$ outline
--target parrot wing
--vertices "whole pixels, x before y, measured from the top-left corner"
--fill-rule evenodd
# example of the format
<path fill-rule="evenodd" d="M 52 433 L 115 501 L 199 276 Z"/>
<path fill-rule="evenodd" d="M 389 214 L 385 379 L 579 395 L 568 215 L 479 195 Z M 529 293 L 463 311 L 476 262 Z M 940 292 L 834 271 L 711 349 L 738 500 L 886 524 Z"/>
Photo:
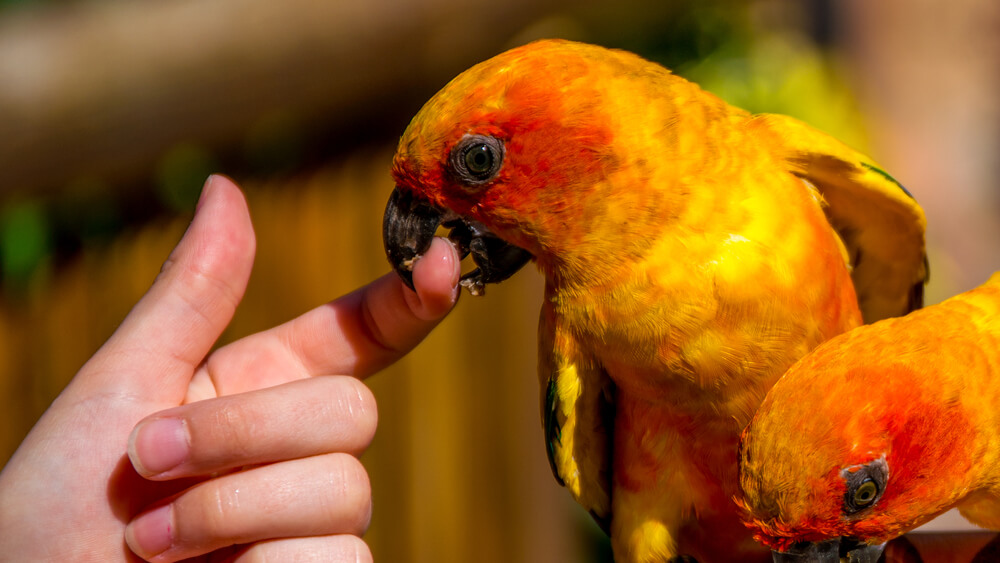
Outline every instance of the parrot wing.
<path fill-rule="evenodd" d="M 754 126 L 762 126 L 775 135 L 781 156 L 792 167 L 791 171 L 817 188 L 826 203 L 825 211 L 831 224 L 844 243 L 850 262 L 852 277 L 864 320 L 868 324 L 884 318 L 900 316 L 923 306 L 923 287 L 929 274 L 924 239 L 926 221 L 923 211 L 909 192 L 896 180 L 868 158 L 831 137 L 787 116 L 764 114 L 753 118 Z"/>
<path fill-rule="evenodd" d="M 560 328 L 550 304 L 546 303 L 542 309 L 539 325 L 539 371 L 543 425 L 549 462 L 556 478 L 593 517 L 602 528 L 607 532 L 611 514 L 611 468 L 614 409 L 612 381 L 597 362 L 585 356 L 570 333 Z"/>

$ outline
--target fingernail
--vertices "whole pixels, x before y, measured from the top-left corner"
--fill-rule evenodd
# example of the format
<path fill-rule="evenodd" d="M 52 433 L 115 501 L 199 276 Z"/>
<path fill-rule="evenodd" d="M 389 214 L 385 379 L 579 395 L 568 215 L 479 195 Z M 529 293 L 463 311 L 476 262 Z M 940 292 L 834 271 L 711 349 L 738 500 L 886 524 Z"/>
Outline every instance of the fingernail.
<path fill-rule="evenodd" d="M 126 542 L 131 550 L 144 559 L 148 559 L 165 551 L 172 546 L 174 529 L 172 519 L 172 505 L 168 504 L 141 515 L 130 523 L 125 530 L 125 536 Z"/>
<path fill-rule="evenodd" d="M 206 180 L 204 184 L 197 203 L 195 209 L 196 214 L 201 208 L 206 196 L 209 187 L 215 178 L 215 174 L 211 174 Z"/>
<path fill-rule="evenodd" d="M 449 247 L 451 247 L 450 257 L 450 261 L 453 265 L 451 281 L 450 304 L 454 305 L 460 297 L 461 289 L 460 283 L 461 275 L 461 259 L 458 253 L 458 251 L 453 244 L 449 243 Z"/>
<path fill-rule="evenodd" d="M 446 255 L 445 260 L 452 269 L 452 277 L 451 281 L 456 294 L 459 288 L 458 285 L 461 275 L 461 259 L 459 256 L 458 251 L 454 244 L 449 241 L 448 246 L 450 250 Z"/>
<path fill-rule="evenodd" d="M 128 453 L 135 469 L 142 475 L 147 476 L 160 474 L 176 467 L 188 459 L 190 451 L 190 439 L 184 420 L 175 418 L 160 418 L 141 423 L 133 432 L 129 442 Z"/>
<path fill-rule="evenodd" d="M 214 173 L 208 177 L 203 185 L 202 189 L 195 207 L 194 215 L 181 238 L 184 239 L 190 231 L 194 223 L 194 221 L 206 200 L 210 185 L 212 184 L 216 176 Z M 174 257 L 173 252 L 161 268 L 161 273 L 166 271 L 168 266 L 171 264 Z"/>

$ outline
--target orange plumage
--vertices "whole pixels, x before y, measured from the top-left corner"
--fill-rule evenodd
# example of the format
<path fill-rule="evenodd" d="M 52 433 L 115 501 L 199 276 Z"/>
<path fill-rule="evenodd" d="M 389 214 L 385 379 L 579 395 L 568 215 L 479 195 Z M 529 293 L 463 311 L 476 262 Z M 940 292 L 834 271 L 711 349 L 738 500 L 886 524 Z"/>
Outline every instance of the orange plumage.
<path fill-rule="evenodd" d="M 478 233 L 487 232 L 529 252 L 547 281 L 539 329 L 539 374 L 546 445 L 556 477 L 610 532 L 618 561 L 663 561 L 691 553 L 704 563 L 767 557 L 740 522 L 731 497 L 737 493 L 737 439 L 768 388 L 789 365 L 819 343 L 869 320 L 905 312 L 917 304 L 924 274 L 922 212 L 900 186 L 865 157 L 794 120 L 780 116 L 750 114 L 725 103 L 661 67 L 629 53 L 564 41 L 541 41 L 509 51 L 461 73 L 425 105 L 402 136 L 392 170 L 398 186 L 386 214 L 387 252 L 402 276 L 424 244 L 405 237 L 440 221 L 463 232 L 461 245 L 474 249 Z"/>
<path fill-rule="evenodd" d="M 795 543 L 845 537 L 876 545 L 900 535 L 955 506 L 976 525 L 1000 530 L 1000 379 L 1000 274 L 996 274 L 983 286 L 917 312 L 856 329 L 822 345 L 793 366 L 771 390 L 742 438 L 741 484 L 747 521 L 763 541 L 781 551 Z M 857 486 L 846 477 L 876 462 L 885 464 L 885 475 L 874 477 L 875 495 L 856 510 L 848 505 Z"/>

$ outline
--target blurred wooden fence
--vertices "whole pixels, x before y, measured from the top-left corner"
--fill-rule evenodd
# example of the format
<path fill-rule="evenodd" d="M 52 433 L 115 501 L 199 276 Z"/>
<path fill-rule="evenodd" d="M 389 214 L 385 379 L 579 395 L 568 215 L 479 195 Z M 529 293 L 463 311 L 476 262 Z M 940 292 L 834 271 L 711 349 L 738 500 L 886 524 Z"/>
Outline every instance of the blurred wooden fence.
<path fill-rule="evenodd" d="M 509 44 L 544 35 L 564 35 L 629 47 L 645 38 L 685 40 L 683 5 L 716 6 L 709 14 L 729 14 L 737 2 L 692 3 L 631 0 L 621 3 L 516 0 L 473 6 L 453 0 L 351 2 L 238 0 L 183 0 L 167 3 L 74 3 L 65 13 L 17 14 L 0 20 L 0 196 L 59 193 L 78 178 L 100 177 L 123 197 L 133 196 L 121 188 L 143 182 L 162 154 L 177 143 L 195 140 L 214 148 L 240 146 L 260 123 L 277 114 L 345 138 L 346 125 L 396 134 L 423 99 L 457 71 Z M 411 356 L 368 381 L 379 401 L 380 429 L 364 460 L 372 476 L 376 509 L 368 539 L 378 562 L 597 561 L 603 545 L 588 518 L 554 482 L 544 457 L 535 375 L 535 328 L 542 281 L 530 268 L 476 300 L 465 294 L 458 308 Z M 932 302 L 977 284 L 996 266 L 996 96 L 996 2 L 961 0 L 944 15 L 928 0 L 912 5 L 896 0 L 883 4 L 853 0 L 836 6 L 843 53 L 862 87 L 865 113 L 872 119 L 873 154 L 911 188 L 928 211 L 933 267 Z M 388 270 L 379 241 L 382 208 L 390 190 L 388 146 L 381 152 L 353 155 L 308 176 L 280 183 L 244 182 L 258 236 L 258 257 L 245 301 L 223 341 L 272 326 L 346 292 Z M 5 461 L 49 402 L 112 331 L 147 287 L 185 227 L 185 217 L 125 235 L 110 247 L 90 250 L 15 302 L 0 302 L 0 459 Z M 759 14 L 789 14 L 796 1 L 754 2 Z M 799 99 L 827 107 L 822 97 L 798 95 Z"/>
<path fill-rule="evenodd" d="M 368 539 L 378 562 L 433 562 L 588 561 L 580 542 L 589 528 L 588 517 L 553 480 L 544 455 L 535 372 L 535 329 L 543 282 L 530 267 L 502 286 L 491 287 L 485 299 L 463 295 L 457 310 L 419 348 L 400 363 L 368 380 L 378 399 L 381 423 L 374 443 L 363 459 L 371 474 L 376 508 Z M 246 297 L 223 340 L 230 340 L 277 324 L 363 284 L 388 270 L 381 246 L 380 216 L 392 185 L 387 173 L 390 151 L 359 155 L 298 182 L 245 186 L 258 239 L 258 255 Z M 80 260 L 18 307 L 3 310 L 0 319 L 0 457 L 5 460 L 55 394 L 98 347 L 146 289 L 186 225 L 187 218 L 179 218 L 167 224 L 150 226 L 109 248 L 85 253 Z"/>
<path fill-rule="evenodd" d="M 0 203 L 8 198 L 63 197 L 81 182 L 140 205 L 151 196 L 130 188 L 150 183 L 151 172 L 179 142 L 239 156 L 276 116 L 299 127 L 310 164 L 325 160 L 349 143 L 396 136 L 425 98 L 459 71 L 507 46 L 542 36 L 587 36 L 586 27 L 622 46 L 662 32 L 687 5 L 631 0 L 610 5 L 596 0 L 518 0 L 473 6 L 456 0 L 358 1 L 181 0 L 165 3 L 97 2 L 0 11 Z M 479 300 L 464 296 L 457 311 L 405 361 L 368 380 L 379 402 L 380 426 L 374 443 L 363 459 L 372 476 L 375 510 L 368 539 L 378 562 L 597 561 L 607 546 L 587 516 L 554 481 L 544 456 L 535 371 L 535 333 L 542 281 L 530 268 Z M 223 341 L 272 326 L 359 286 L 388 270 L 381 247 L 380 219 L 391 185 L 387 175 L 390 149 L 341 158 L 340 164 L 285 183 L 244 182 L 257 232 L 258 256 L 246 298 Z M 109 248 L 86 249 L 74 262 L 0 306 L 0 460 L 6 460 L 43 410 L 146 290 L 189 220 L 179 217 L 121 237 Z"/>

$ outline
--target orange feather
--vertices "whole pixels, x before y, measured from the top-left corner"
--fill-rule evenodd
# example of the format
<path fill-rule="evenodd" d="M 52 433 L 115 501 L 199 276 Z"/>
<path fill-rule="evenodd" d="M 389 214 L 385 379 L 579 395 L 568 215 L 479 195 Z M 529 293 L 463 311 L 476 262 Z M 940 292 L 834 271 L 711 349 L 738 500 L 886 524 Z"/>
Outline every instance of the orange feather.
<path fill-rule="evenodd" d="M 539 374 L 546 442 L 557 479 L 609 530 L 618 561 L 662 561 L 688 553 L 705 563 L 768 557 L 743 527 L 731 498 L 737 493 L 737 439 L 767 390 L 789 365 L 822 341 L 884 314 L 903 314 L 918 301 L 924 275 L 923 214 L 909 196 L 871 161 L 826 136 L 786 117 L 753 115 L 725 103 L 665 69 L 629 53 L 564 41 L 542 41 L 508 51 L 459 75 L 424 106 L 402 136 L 392 169 L 398 188 L 434 206 L 481 223 L 503 239 L 531 252 L 547 283 L 539 331 Z M 489 136 L 503 147 L 501 168 L 485 182 L 466 182 L 450 155 L 467 135 Z M 854 283 L 864 282 L 866 298 L 859 304 Z M 850 262 L 864 253 L 866 262 Z"/>
<path fill-rule="evenodd" d="M 781 550 L 796 542 L 847 536 L 870 543 L 881 543 L 898 536 L 956 505 L 972 522 L 995 530 L 1000 527 L 1000 334 L 1000 274 L 996 274 L 983 286 L 902 318 L 888 319 L 831 339 L 794 365 L 771 390 L 742 438 L 741 484 L 747 521 L 763 541 Z M 845 515 L 845 468 L 859 466 L 883 457 L 889 474 L 879 497 L 866 509 Z"/>

